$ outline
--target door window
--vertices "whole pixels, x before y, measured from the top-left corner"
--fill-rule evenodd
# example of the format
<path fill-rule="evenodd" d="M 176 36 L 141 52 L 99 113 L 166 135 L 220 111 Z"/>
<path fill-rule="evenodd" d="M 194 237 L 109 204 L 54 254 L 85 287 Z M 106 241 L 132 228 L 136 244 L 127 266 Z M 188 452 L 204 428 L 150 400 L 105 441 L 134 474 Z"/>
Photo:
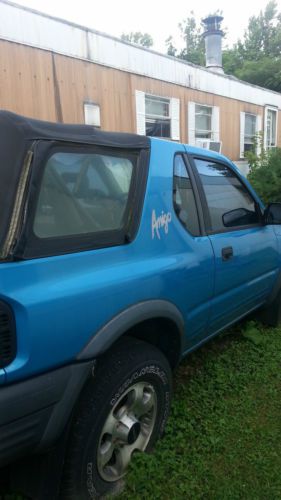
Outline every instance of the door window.
<path fill-rule="evenodd" d="M 194 194 L 187 169 L 183 158 L 180 154 L 175 157 L 174 167 L 173 190 L 173 201 L 176 214 L 183 225 L 192 235 L 199 235 L 200 233 L 198 217 L 196 204 Z"/>
<path fill-rule="evenodd" d="M 214 232 L 224 231 L 229 228 L 252 225 L 260 223 L 260 214 L 255 201 L 245 186 L 235 174 L 228 166 L 207 160 L 195 159 L 195 164 L 202 183 L 209 211 L 211 227 L 209 229 Z"/>

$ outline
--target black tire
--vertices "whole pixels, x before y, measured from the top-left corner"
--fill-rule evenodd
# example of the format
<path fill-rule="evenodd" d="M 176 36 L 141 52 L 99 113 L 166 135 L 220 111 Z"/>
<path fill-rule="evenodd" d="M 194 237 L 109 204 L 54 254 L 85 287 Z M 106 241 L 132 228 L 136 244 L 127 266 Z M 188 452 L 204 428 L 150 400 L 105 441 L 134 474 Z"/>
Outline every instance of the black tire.
<path fill-rule="evenodd" d="M 123 478 L 123 455 L 130 456 L 132 448 L 140 443 L 146 451 L 150 451 L 158 438 L 162 435 L 169 413 L 171 394 L 171 369 L 164 355 L 153 346 L 139 340 L 123 338 L 111 350 L 98 360 L 93 378 L 88 382 L 81 395 L 73 421 L 66 453 L 61 488 L 61 498 L 65 500 L 82 500 L 99 498 L 118 492 L 121 488 L 123 481 L 121 477 L 117 477 L 121 470 Z M 114 451 L 108 463 L 103 464 L 103 450 L 107 447 L 113 447 Z M 133 407 L 138 415 L 145 411 L 145 415 L 139 416 L 139 420 L 134 420 Z M 122 436 L 121 445 L 119 441 L 119 434 L 125 428 L 127 437 Z M 123 427 L 124 416 L 131 420 Z M 113 426 L 111 434 L 107 432 L 107 425 Z M 142 400 L 136 397 L 143 391 Z M 119 421 L 115 426 L 115 417 Z"/>

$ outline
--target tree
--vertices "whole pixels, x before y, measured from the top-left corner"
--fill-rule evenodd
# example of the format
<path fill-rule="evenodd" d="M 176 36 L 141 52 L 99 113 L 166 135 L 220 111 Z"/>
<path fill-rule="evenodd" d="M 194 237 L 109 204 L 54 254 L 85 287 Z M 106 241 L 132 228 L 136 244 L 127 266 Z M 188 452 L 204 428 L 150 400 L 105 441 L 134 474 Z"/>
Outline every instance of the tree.
<path fill-rule="evenodd" d="M 226 73 L 231 73 L 241 79 L 260 86 L 268 88 L 272 90 L 281 91 L 281 13 L 278 13 L 276 0 L 271 0 L 266 6 L 264 11 L 261 11 L 258 16 L 253 16 L 249 19 L 248 26 L 244 34 L 244 38 L 236 43 L 233 48 L 228 50 L 223 56 L 224 69 Z"/>
<path fill-rule="evenodd" d="M 231 48 L 226 48 L 223 52 L 223 67 L 226 74 L 231 74 L 241 79 L 251 83 L 277 91 L 281 92 L 281 12 L 278 12 L 277 3 L 275 0 L 270 0 L 263 11 L 256 16 L 250 17 L 247 28 L 242 38 Z M 175 47 L 171 36 L 166 40 L 167 52 L 169 54 L 199 65 L 205 65 L 205 52 L 202 26 L 196 20 L 192 11 L 188 17 L 178 25 L 185 43 L 183 47 L 179 49 Z M 220 15 L 223 13 L 217 11 L 214 15 Z"/>
<path fill-rule="evenodd" d="M 197 22 L 194 15 L 194 11 L 191 11 L 189 16 L 179 24 L 179 28 L 183 39 L 185 43 L 185 45 L 178 53 L 177 57 L 193 63 L 200 65 L 204 65 L 205 55 L 204 45 L 204 41 L 202 37 L 202 29 L 201 25 L 198 26 Z M 171 46 L 168 45 L 168 49 L 171 53 Z M 172 50 L 176 51 L 175 47 L 172 46 Z M 171 37 L 166 40 L 170 41 Z"/>
<path fill-rule="evenodd" d="M 138 32 L 131 32 L 127 34 L 123 33 L 121 36 L 121 39 L 128 42 L 137 44 L 147 48 L 149 48 L 153 46 L 153 40 L 150 34 L 146 33 Z"/>
<path fill-rule="evenodd" d="M 165 41 L 165 42 L 167 49 L 167 55 L 172 56 L 177 56 L 177 50 L 175 46 L 174 45 L 174 41 L 172 36 L 169 36 Z"/>
<path fill-rule="evenodd" d="M 279 57 L 281 50 L 281 16 L 277 10 L 277 4 L 275 0 L 271 0 L 266 6 L 264 12 L 262 10 L 258 16 L 252 16 L 249 20 L 248 27 L 244 35 L 244 39 L 240 46 L 240 50 L 246 58 L 248 60 L 254 60 L 258 61 L 262 56 L 275 57 Z"/>
<path fill-rule="evenodd" d="M 243 57 L 238 49 L 237 45 L 236 45 L 232 48 L 226 48 L 222 53 L 222 63 L 225 73 L 235 75 L 239 69 L 243 68 L 244 61 Z"/>
<path fill-rule="evenodd" d="M 281 58 L 273 58 L 263 57 L 258 60 L 254 61 L 245 60 L 241 68 L 237 67 L 233 73 L 240 79 L 262 87 L 268 88 L 276 91 L 281 92 Z"/>

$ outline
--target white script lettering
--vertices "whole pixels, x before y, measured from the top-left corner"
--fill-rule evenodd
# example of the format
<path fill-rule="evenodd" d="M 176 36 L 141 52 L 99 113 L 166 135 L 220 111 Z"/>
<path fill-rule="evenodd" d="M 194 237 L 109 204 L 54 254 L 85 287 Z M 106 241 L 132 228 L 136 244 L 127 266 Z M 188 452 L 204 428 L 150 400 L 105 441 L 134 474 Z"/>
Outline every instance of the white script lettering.
<path fill-rule="evenodd" d="M 160 232 L 160 228 L 164 227 L 165 234 L 168 234 L 169 227 L 169 223 L 171 222 L 172 217 L 171 212 L 164 213 L 164 211 L 162 211 L 160 216 L 156 217 L 156 213 L 154 209 L 152 212 L 152 238 L 153 240 L 156 232 L 156 234 L 158 239 L 161 239 Z"/>

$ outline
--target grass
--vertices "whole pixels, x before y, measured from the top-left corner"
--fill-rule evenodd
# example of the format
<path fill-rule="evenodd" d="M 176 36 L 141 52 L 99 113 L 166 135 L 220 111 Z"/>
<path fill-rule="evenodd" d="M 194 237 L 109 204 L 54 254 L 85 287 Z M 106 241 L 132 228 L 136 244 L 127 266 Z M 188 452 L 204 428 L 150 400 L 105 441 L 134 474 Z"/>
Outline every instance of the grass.
<path fill-rule="evenodd" d="M 178 369 L 175 378 L 175 392 L 170 417 L 164 438 L 159 442 L 153 454 L 140 454 L 134 457 L 127 479 L 125 489 L 117 500 L 137 500 L 152 499 L 171 500 L 175 499 L 254 500 L 281 500 L 281 329 L 269 329 L 252 322 L 239 325 L 222 335 L 187 358 Z"/>
<path fill-rule="evenodd" d="M 134 457 L 128 474 L 124 491 L 115 500 L 175 500 L 179 499 L 190 500 L 281 500 L 281 329 L 266 328 L 254 322 L 248 322 L 237 326 L 223 334 L 190 356 L 180 365 L 175 376 L 175 390 L 171 413 L 164 438 L 158 444 L 153 454 L 140 454 Z M 0 500 L 21 500 L 22 496 L 10 495 L 0 496 Z"/>

